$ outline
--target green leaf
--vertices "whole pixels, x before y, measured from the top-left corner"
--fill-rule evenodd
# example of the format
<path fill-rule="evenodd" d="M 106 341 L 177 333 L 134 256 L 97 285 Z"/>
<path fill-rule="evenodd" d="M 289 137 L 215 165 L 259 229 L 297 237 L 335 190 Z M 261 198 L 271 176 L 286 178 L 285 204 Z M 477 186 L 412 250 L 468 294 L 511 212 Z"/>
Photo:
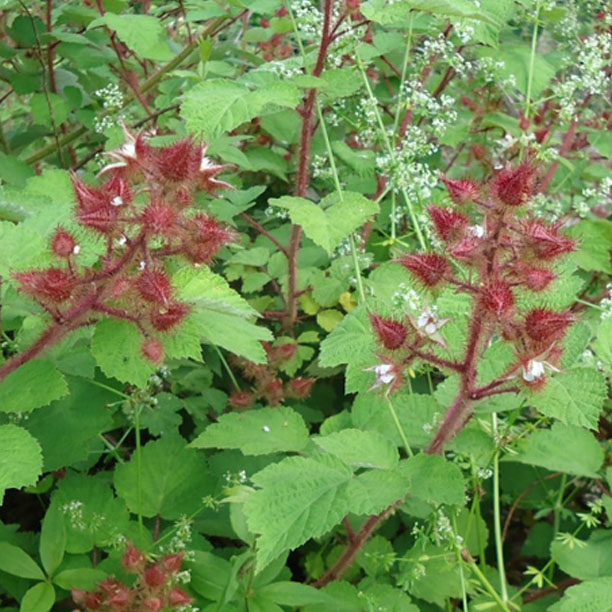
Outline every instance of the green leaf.
<path fill-rule="evenodd" d="M 360 515 L 367 515 L 378 514 L 403 497 L 409 492 L 410 480 L 399 470 L 369 470 L 355 477 L 349 484 L 349 491 L 351 512 Z"/>
<path fill-rule="evenodd" d="M 42 458 L 40 445 L 34 437 L 26 430 L 13 424 L 0 425 L 0 505 L 6 489 L 33 486 L 42 472 Z"/>
<path fill-rule="evenodd" d="M 366 365 L 370 363 L 374 357 L 374 352 L 376 345 L 371 329 L 366 309 L 362 305 L 346 316 L 340 324 L 325 338 L 320 347 L 319 363 L 323 367 L 334 367 L 342 364 L 355 363 Z"/>
<path fill-rule="evenodd" d="M 12 575 L 35 580 L 44 580 L 45 576 L 43 572 L 34 560 L 25 552 L 21 548 L 5 542 L 0 542 L 0 570 L 4 571 Z"/>
<path fill-rule="evenodd" d="M 400 470 L 403 475 L 407 476 L 410 482 L 410 494 L 430 503 L 439 504 L 463 505 L 465 501 L 465 483 L 461 471 L 457 465 L 448 461 L 444 457 L 421 453 L 400 463 Z"/>
<path fill-rule="evenodd" d="M 341 201 L 336 194 L 329 195 L 317 204 L 303 198 L 288 196 L 269 200 L 270 204 L 288 210 L 293 223 L 302 226 L 307 237 L 327 251 L 331 255 L 336 247 L 346 238 L 365 223 L 370 217 L 378 212 L 379 208 L 377 203 L 364 197 L 360 194 L 352 192 L 343 192 Z"/>
<path fill-rule="evenodd" d="M 573 586 L 566 590 L 562 599 L 547 609 L 550 612 L 612 612 L 612 577 L 605 577 L 594 580 L 590 580 L 578 585 Z"/>
<path fill-rule="evenodd" d="M 58 504 L 51 504 L 46 513 L 42 525 L 40 540 L 40 555 L 43 566 L 48 576 L 52 576 L 62 562 L 66 548 L 66 530 L 64 522 L 64 517 Z"/>
<path fill-rule="evenodd" d="M 231 564 L 225 559 L 208 552 L 194 550 L 193 557 L 185 560 L 185 567 L 191 571 L 190 587 L 200 595 L 212 601 L 219 601 L 222 597 L 231 577 Z"/>
<path fill-rule="evenodd" d="M 361 431 L 357 429 L 346 429 L 324 436 L 313 437 L 313 442 L 326 452 L 337 457 L 350 466 L 355 467 L 389 469 L 396 467 L 399 460 L 399 454 L 396 447 L 383 436 L 375 432 Z"/>
<path fill-rule="evenodd" d="M 269 599 L 277 604 L 287 606 L 302 606 L 312 604 L 326 603 L 331 604 L 332 602 L 328 596 L 322 591 L 308 585 L 287 581 L 280 581 L 265 586 L 256 591 L 263 597 Z"/>
<path fill-rule="evenodd" d="M 230 413 L 220 416 L 218 422 L 208 426 L 189 446 L 195 448 L 226 448 L 239 449 L 246 455 L 257 455 L 278 452 L 297 452 L 304 448 L 308 442 L 308 430 L 301 416 L 290 407 L 279 407 Z"/>
<path fill-rule="evenodd" d="M 55 576 L 53 582 L 60 587 L 67 590 L 74 588 L 89 590 L 95 589 L 98 583 L 104 580 L 107 575 L 104 571 L 92 568 L 77 568 L 64 570 Z"/>
<path fill-rule="evenodd" d="M 46 582 L 40 582 L 29 589 L 23 597 L 20 608 L 20 612 L 46 612 L 52 608 L 55 601 L 55 591 L 52 585 Z"/>
<path fill-rule="evenodd" d="M 602 373 L 590 368 L 577 368 L 556 374 L 548 380 L 542 390 L 529 395 L 529 403 L 547 416 L 554 417 L 566 424 L 596 429 L 603 404 L 607 396 L 606 380 Z"/>
<path fill-rule="evenodd" d="M 443 416 L 444 410 L 434 396 L 397 391 L 390 399 L 404 433 L 410 445 L 417 448 L 424 447 L 431 439 L 434 429 L 433 425 L 439 417 Z M 374 392 L 365 392 L 357 395 L 351 411 L 351 416 L 354 426 L 360 429 L 379 432 L 392 441 L 398 446 L 402 446 L 403 442 L 390 410 L 387 398 Z"/>
<path fill-rule="evenodd" d="M 69 471 L 60 482 L 51 500 L 67 512 L 66 529 L 67 534 L 66 549 L 70 554 L 88 553 L 95 546 L 103 547 L 107 546 L 128 530 L 129 514 L 123 500 L 115 497 L 110 484 L 104 473 L 89 475 Z"/>
<path fill-rule="evenodd" d="M 259 488 L 245 500 L 244 509 L 249 530 L 259 536 L 257 540 L 257 569 L 261 570 L 283 552 L 296 548 L 311 538 L 321 536 L 341 521 L 350 509 L 350 499 L 347 493 L 348 484 L 352 477 L 352 470 L 339 460 L 331 456 L 324 456 L 319 458 L 291 457 L 269 466 L 252 476 L 252 481 Z"/>
<path fill-rule="evenodd" d="M 162 61 L 171 59 L 172 55 L 167 43 L 167 37 L 162 23 L 158 18 L 147 15 L 128 15 L 124 14 L 118 15 L 107 11 L 104 16 L 100 17 L 89 24 L 88 29 L 102 25 L 106 25 L 111 29 L 115 31 L 119 39 L 123 42 L 141 58 Z"/>
<path fill-rule="evenodd" d="M 28 412 L 40 407 L 45 406 L 53 401 L 63 397 L 68 393 L 68 386 L 64 377 L 51 362 L 36 359 L 26 363 L 10 374 L 0 383 L 0 410 L 4 412 Z"/>
<path fill-rule="evenodd" d="M 106 376 L 144 388 L 147 384 L 151 375 L 155 372 L 156 367 L 144 357 L 141 348 L 143 341 L 142 335 L 136 326 L 129 321 L 107 318 L 97 323 L 91 346 L 91 351 L 98 365 Z"/>
<path fill-rule="evenodd" d="M 568 231 L 568 235 L 572 236 L 578 239 L 578 250 L 571 256 L 580 268 L 587 271 L 602 272 L 608 274 L 612 273 L 611 253 L 612 237 L 612 224 L 609 220 L 583 220 Z"/>
<path fill-rule="evenodd" d="M 596 530 L 590 534 L 589 539 L 580 546 L 571 546 L 561 541 L 554 541 L 551 545 L 551 552 L 552 558 L 566 574 L 581 580 L 588 580 L 605 576 L 612 576 L 612 530 Z"/>
<path fill-rule="evenodd" d="M 23 188 L 27 179 L 34 175 L 34 172 L 30 166 L 16 157 L 0 152 L 0 179 L 9 185 L 11 185 L 17 188 Z"/>
<path fill-rule="evenodd" d="M 191 88 L 185 96 L 181 111 L 188 130 L 193 133 L 201 134 L 206 140 L 210 140 L 237 127 L 243 123 L 279 107 L 295 108 L 301 100 L 300 89 L 294 85 L 277 79 L 253 91 L 244 84 L 225 79 L 210 79 Z"/>
<path fill-rule="evenodd" d="M 135 452 L 129 462 L 117 466 L 114 475 L 114 484 L 118 495 L 123 498 L 131 511 L 147 517 L 153 517 L 159 514 L 162 518 L 170 520 L 191 514 L 201 507 L 201 498 L 210 493 L 212 486 L 203 456 L 196 451 L 187 449 L 184 440 L 177 436 L 168 436 L 159 440 L 150 442 L 141 449 L 140 462 Z"/>
<path fill-rule="evenodd" d="M 549 429 L 539 429 L 518 443 L 518 454 L 506 456 L 505 460 L 540 466 L 552 471 L 560 471 L 575 475 L 596 478 L 603 462 L 604 456 L 600 445 L 592 433 L 574 426 L 566 425 L 557 422 Z"/>

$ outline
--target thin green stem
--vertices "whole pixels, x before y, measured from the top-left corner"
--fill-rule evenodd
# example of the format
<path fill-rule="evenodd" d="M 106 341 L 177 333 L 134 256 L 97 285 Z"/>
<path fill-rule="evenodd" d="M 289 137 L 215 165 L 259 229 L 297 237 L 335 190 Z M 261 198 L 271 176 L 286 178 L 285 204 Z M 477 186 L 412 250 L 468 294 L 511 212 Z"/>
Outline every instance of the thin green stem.
<path fill-rule="evenodd" d="M 118 462 L 122 464 L 124 463 L 124 461 L 118 452 L 116 447 L 108 441 L 102 433 L 98 434 L 98 436 L 105 445 L 109 450 L 109 451 Z"/>
<path fill-rule="evenodd" d="M 467 563 L 474 572 L 486 590 L 493 598 L 500 607 L 504 612 L 511 612 L 511 611 L 506 602 L 507 601 L 502 599 L 493 586 L 486 577 L 482 571 L 474 561 L 471 561 Z"/>
<path fill-rule="evenodd" d="M 140 420 L 141 404 L 137 404 L 134 408 L 134 422 L 136 446 L 136 468 L 137 492 L 138 510 L 137 515 L 141 545 L 144 541 L 144 528 L 142 512 L 142 495 L 141 470 L 142 466 L 141 461 L 141 447 L 140 424 Z"/>
<path fill-rule="evenodd" d="M 241 390 L 237 380 L 234 374 L 219 348 L 215 345 L 213 345 L 214 349 L 218 356 L 223 366 L 231 380 L 233 385 L 237 391 Z"/>
<path fill-rule="evenodd" d="M 535 60 L 537 43 L 539 20 L 541 5 L 540 1 L 538 0 L 536 4 L 536 12 L 533 31 L 532 35 L 531 48 L 529 69 L 526 98 L 525 115 L 528 119 L 531 112 L 531 100 L 533 81 L 535 66 Z"/>
<path fill-rule="evenodd" d="M 397 414 L 389 396 L 386 397 L 386 398 L 389 409 L 394 422 L 399 434 L 401 438 L 407 454 L 410 457 L 414 456 L 408 441 L 404 430 L 400 422 Z"/>
<path fill-rule="evenodd" d="M 465 577 L 464 572 L 464 567 L 460 546 L 456 546 L 456 552 L 460 573 L 460 579 L 462 595 L 463 608 L 463 612 L 469 612 L 469 607 L 467 599 L 467 593 Z M 456 518 L 454 514 L 452 516 L 452 520 L 454 535 L 458 535 L 458 531 L 457 527 Z M 456 537 L 454 541 L 457 541 Z M 467 534 L 466 537 L 467 540 Z"/>
<path fill-rule="evenodd" d="M 567 483 L 567 474 L 562 474 L 562 475 L 558 493 L 553 510 L 553 540 L 556 538 L 559 531 L 561 515 L 561 511 L 563 507 L 563 497 Z M 548 577 L 552 580 L 554 572 L 554 563 L 552 563 L 548 571 Z"/>
<path fill-rule="evenodd" d="M 499 448 L 497 448 L 493 458 L 493 500 L 495 545 L 497 562 L 502 596 L 503 602 L 508 602 L 508 597 L 503 551 L 503 544 L 501 522 L 500 486 L 499 477 Z M 492 413 L 492 430 L 494 438 L 497 442 L 498 436 L 498 422 L 496 413 Z"/>

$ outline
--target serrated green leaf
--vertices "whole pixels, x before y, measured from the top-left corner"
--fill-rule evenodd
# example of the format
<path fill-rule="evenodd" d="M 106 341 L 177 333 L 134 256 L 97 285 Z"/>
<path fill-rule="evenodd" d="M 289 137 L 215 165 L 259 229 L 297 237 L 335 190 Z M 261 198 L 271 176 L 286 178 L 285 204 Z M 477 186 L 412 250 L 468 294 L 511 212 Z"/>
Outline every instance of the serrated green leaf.
<path fill-rule="evenodd" d="M 98 365 L 106 376 L 125 382 L 133 384 L 142 388 L 146 386 L 150 377 L 156 370 L 155 365 L 145 358 L 141 349 L 143 341 L 142 334 L 134 324 L 128 321 L 113 319 L 104 319 L 97 323 L 92 342 L 91 351 Z"/>
<path fill-rule="evenodd" d="M 554 417 L 566 424 L 596 429 L 603 404 L 607 396 L 606 380 L 602 373 L 590 368 L 577 368 L 556 374 L 549 379 L 543 389 L 529 395 L 528 399 L 531 405 L 547 416 Z"/>
<path fill-rule="evenodd" d="M 167 37 L 162 23 L 158 18 L 147 15 L 132 15 L 124 14 L 118 15 L 111 12 L 107 12 L 102 16 L 90 23 L 88 28 L 92 28 L 103 24 L 115 31 L 119 39 L 142 58 L 160 61 L 171 59 L 172 55 L 167 43 Z"/>
<path fill-rule="evenodd" d="M 190 514 L 201 506 L 201 499 L 211 492 L 212 486 L 211 477 L 207 472 L 203 456 L 194 450 L 187 449 L 184 440 L 177 436 L 168 436 L 156 441 L 152 441 L 142 447 L 140 461 L 134 454 L 129 462 L 117 466 L 114 475 L 114 485 L 118 495 L 124 500 L 131 511 L 147 517 L 153 517 L 159 514 L 163 518 L 171 520 Z"/>
<path fill-rule="evenodd" d="M 352 192 L 343 192 L 341 201 L 336 194 L 327 197 L 318 204 L 304 198 L 289 196 L 269 200 L 270 204 L 288 210 L 293 223 L 302 226 L 306 235 L 331 255 L 336 247 L 353 232 L 366 222 L 368 218 L 377 213 L 379 208 L 377 203 L 364 197 L 360 194 Z"/>
<path fill-rule="evenodd" d="M 594 580 L 590 580 L 578 585 L 573 586 L 566 590 L 562 599 L 558 602 L 548 608 L 548 612 L 612 612 L 612 577 L 605 577 Z"/>
<path fill-rule="evenodd" d="M 107 574 L 103 571 L 99 569 L 89 568 L 66 569 L 60 572 L 54 577 L 53 582 L 60 587 L 67 590 L 74 588 L 88 590 L 92 590 L 102 581 L 106 578 Z"/>
<path fill-rule="evenodd" d="M 438 504 L 464 505 L 465 500 L 465 482 L 461 471 L 457 465 L 448 461 L 444 457 L 422 453 L 401 462 L 399 468 L 400 472 L 410 480 L 410 494 L 429 503 Z"/>
<path fill-rule="evenodd" d="M 42 472 L 42 458 L 40 445 L 34 437 L 24 428 L 12 424 L 0 425 L 0 505 L 6 488 L 19 488 L 27 486 L 33 486 Z"/>
<path fill-rule="evenodd" d="M 246 455 L 257 455 L 278 452 L 297 452 L 304 448 L 308 442 L 308 431 L 302 417 L 292 409 L 287 407 L 279 407 L 230 413 L 220 416 L 218 422 L 208 426 L 189 446 L 195 448 L 226 448 L 239 449 Z"/>
<path fill-rule="evenodd" d="M 52 608 L 55 601 L 55 591 L 52 585 L 47 582 L 40 582 L 29 589 L 23 597 L 20 608 L 20 612 L 46 612 Z"/>
<path fill-rule="evenodd" d="M 44 580 L 45 576 L 43 572 L 35 561 L 25 552 L 20 548 L 6 542 L 0 542 L 0 570 L 4 571 L 12 575 L 35 580 Z"/>
<path fill-rule="evenodd" d="M 398 470 L 369 470 L 356 476 L 349 484 L 348 493 L 351 499 L 351 512 L 360 515 L 367 515 L 378 514 L 409 493 L 410 482 L 408 478 Z"/>
<path fill-rule="evenodd" d="M 346 429 L 324 436 L 313 437 L 313 442 L 326 452 L 337 457 L 347 464 L 355 468 L 369 468 L 390 469 L 397 466 L 399 459 L 397 448 L 387 439 L 378 433 L 370 431 L 361 431 L 357 429 Z"/>
<path fill-rule="evenodd" d="M 302 584 L 296 582 L 280 581 L 265 586 L 259 589 L 258 593 L 277 604 L 287 606 L 302 606 L 312 604 L 317 604 L 332 603 L 331 599 L 323 592 L 308 585 Z"/>
<path fill-rule="evenodd" d="M 591 533 L 587 541 L 580 546 L 571 546 L 561 541 L 554 541 L 551 545 L 551 557 L 559 565 L 560 569 L 570 576 L 583 580 L 587 580 L 607 576 L 612 576 L 612 530 L 597 530 Z"/>
<path fill-rule="evenodd" d="M 257 566 L 260 571 L 282 553 L 294 549 L 310 539 L 324 534 L 341 521 L 350 509 L 350 499 L 346 489 L 352 477 L 352 470 L 335 457 L 325 456 L 319 458 L 291 457 L 269 466 L 252 476 L 253 483 L 259 488 L 245 501 L 244 508 L 249 530 L 257 535 Z"/>
<path fill-rule="evenodd" d="M 579 476 L 597 478 L 604 458 L 603 452 L 597 440 L 591 432 L 572 426 L 556 422 L 550 429 L 541 429 L 537 430 L 518 443 L 518 454 L 505 456 L 505 460 L 540 466 L 553 471 L 560 471 Z"/>
<path fill-rule="evenodd" d="M 0 411 L 7 412 L 29 412 L 37 408 L 45 406 L 53 401 L 63 397 L 68 393 L 68 386 L 65 378 L 51 362 L 37 359 L 26 363 L 10 374 L 0 383 Z"/>

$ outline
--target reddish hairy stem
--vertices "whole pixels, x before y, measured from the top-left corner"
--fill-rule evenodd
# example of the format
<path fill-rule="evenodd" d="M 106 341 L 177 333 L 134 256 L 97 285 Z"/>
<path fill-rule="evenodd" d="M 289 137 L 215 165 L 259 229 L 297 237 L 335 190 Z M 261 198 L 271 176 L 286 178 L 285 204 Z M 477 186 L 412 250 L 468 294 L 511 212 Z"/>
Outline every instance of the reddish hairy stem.
<path fill-rule="evenodd" d="M 256 229 L 264 236 L 270 240 L 286 257 L 289 257 L 289 252 L 287 248 L 279 241 L 264 227 L 260 224 L 254 219 L 246 213 L 242 212 L 239 216 L 242 218 L 250 225 Z"/>
<path fill-rule="evenodd" d="M 559 153 L 560 156 L 565 156 L 569 151 L 574 141 L 578 122 L 574 120 L 570 125 L 570 126 L 563 138 L 561 147 Z M 550 184 L 559 165 L 559 161 L 555 160 L 552 164 L 539 187 L 539 192 L 546 192 Z"/>
<path fill-rule="evenodd" d="M 313 130 L 314 111 L 316 103 L 317 89 L 312 88 L 306 95 L 301 113 L 302 117 L 302 123 L 298 165 L 298 170 L 295 194 L 300 197 L 306 197 L 310 177 L 309 172 L 311 145 Z M 288 280 L 287 313 L 286 327 L 292 329 L 297 319 L 298 309 L 297 295 L 298 273 L 298 256 L 302 235 L 302 227 L 293 224 L 288 252 Z M 334 0 L 325 0 L 323 9 L 324 17 L 321 39 L 317 60 L 313 72 L 313 76 L 319 77 L 323 70 L 328 47 L 332 40 L 331 35 L 332 21 Z"/>

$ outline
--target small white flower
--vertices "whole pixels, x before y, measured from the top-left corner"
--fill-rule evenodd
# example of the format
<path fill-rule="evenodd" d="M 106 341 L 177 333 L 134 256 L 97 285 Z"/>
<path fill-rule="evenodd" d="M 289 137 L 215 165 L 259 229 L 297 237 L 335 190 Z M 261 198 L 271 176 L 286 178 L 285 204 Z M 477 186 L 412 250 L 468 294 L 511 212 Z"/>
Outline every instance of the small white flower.
<path fill-rule="evenodd" d="M 80 245 L 76 244 L 73 249 L 73 253 L 74 255 L 78 255 L 79 254 L 81 249 Z"/>
<path fill-rule="evenodd" d="M 121 246 L 125 245 L 127 241 L 127 237 L 124 235 L 122 235 L 120 239 L 118 241 L 118 245 Z"/>
<path fill-rule="evenodd" d="M 145 261 L 141 261 L 139 264 L 138 269 L 141 271 L 145 269 L 146 267 L 146 263 Z"/>
<path fill-rule="evenodd" d="M 389 364 L 381 364 L 374 367 L 374 370 L 376 374 L 377 380 L 384 384 L 389 384 L 394 380 L 395 376 L 393 372 L 393 366 Z"/>
<path fill-rule="evenodd" d="M 114 206 L 120 206 L 124 204 L 123 198 L 121 196 L 117 195 L 111 200 L 111 204 Z"/>
<path fill-rule="evenodd" d="M 468 227 L 468 230 L 471 235 L 479 239 L 484 237 L 485 233 L 485 232 L 484 228 L 480 225 L 474 225 Z"/>
<path fill-rule="evenodd" d="M 545 377 L 547 368 L 548 369 L 555 372 L 559 372 L 559 370 L 548 362 L 533 359 L 528 361 L 527 365 L 523 367 L 522 377 L 526 382 L 531 383 L 535 382 Z"/>
<path fill-rule="evenodd" d="M 265 424 L 262 428 L 263 432 L 268 433 L 270 432 L 270 427 L 266 425 Z"/>
<path fill-rule="evenodd" d="M 419 316 L 417 320 L 417 328 L 421 331 L 428 335 L 432 335 L 436 333 L 442 326 L 446 321 L 442 321 L 437 318 L 434 312 L 430 310 L 424 310 Z"/>

